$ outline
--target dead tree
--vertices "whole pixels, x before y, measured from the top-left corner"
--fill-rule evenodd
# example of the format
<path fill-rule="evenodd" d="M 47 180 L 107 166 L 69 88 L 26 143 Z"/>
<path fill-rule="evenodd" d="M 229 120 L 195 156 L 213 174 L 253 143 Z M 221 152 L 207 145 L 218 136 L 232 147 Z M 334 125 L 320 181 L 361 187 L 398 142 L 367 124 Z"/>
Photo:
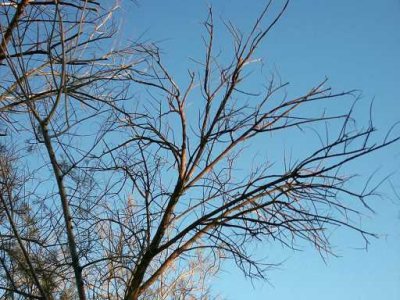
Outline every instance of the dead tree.
<path fill-rule="evenodd" d="M 225 259 L 233 259 L 246 276 L 264 278 L 268 263 L 258 260 L 247 249 L 255 243 L 272 240 L 294 249 L 298 240 L 308 241 L 322 253 L 331 253 L 327 230 L 338 226 L 359 232 L 366 241 L 372 235 L 353 223 L 363 205 L 368 210 L 367 198 L 375 194 L 375 187 L 358 192 L 349 183 L 350 175 L 342 169 L 351 162 L 398 141 L 389 133 L 383 141 L 376 141 L 371 121 L 366 128 L 357 129 L 352 108 L 339 114 L 319 113 L 308 108 L 354 99 L 354 91 L 334 93 L 324 80 L 302 95 L 294 97 L 288 96 L 289 85 L 273 78 L 266 81 L 266 88 L 256 93 L 247 91 L 251 71 L 257 68 L 257 50 L 286 10 L 288 2 L 283 3 L 278 13 L 270 20 L 272 1 L 262 11 L 247 35 L 229 23 L 225 25 L 232 37 L 230 63 L 222 63 L 217 54 L 212 9 L 204 25 L 206 32 L 204 57 L 197 62 L 196 70 L 188 72 L 188 83 L 183 89 L 164 64 L 158 47 L 150 43 L 137 43 L 118 50 L 109 50 L 115 37 L 116 8 L 105 2 L 70 0 L 66 1 L 10 1 L 1 5 L 0 96 L 0 115 L 2 127 L 0 221 L 0 287 L 4 297 L 47 299 L 130 299 L 207 298 L 206 276 L 214 273 Z M 252 161 L 248 158 L 255 143 L 265 143 L 272 148 L 274 137 L 286 136 L 310 127 L 317 130 L 322 126 L 330 131 L 316 148 L 308 154 L 290 159 L 282 150 L 281 161 Z M 196 284 L 199 280 L 205 283 L 200 290 Z"/>

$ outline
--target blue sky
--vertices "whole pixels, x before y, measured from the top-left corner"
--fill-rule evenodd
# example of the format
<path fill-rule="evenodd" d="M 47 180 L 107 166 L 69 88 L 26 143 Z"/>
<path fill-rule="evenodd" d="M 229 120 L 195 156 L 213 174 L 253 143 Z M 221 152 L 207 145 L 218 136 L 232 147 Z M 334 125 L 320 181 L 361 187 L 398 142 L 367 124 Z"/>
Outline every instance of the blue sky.
<path fill-rule="evenodd" d="M 262 58 L 266 70 L 277 71 L 284 81 L 290 81 L 290 93 L 300 93 L 326 77 L 330 78 L 329 83 L 337 91 L 357 89 L 362 91 L 358 116 L 362 122 L 371 100 L 375 98 L 373 116 L 376 126 L 384 132 L 396 121 L 400 121 L 399 89 L 400 83 L 400 0 L 394 0 L 346 0 L 326 1 L 305 0 L 292 2 L 284 16 L 257 53 L 258 57 Z M 269 273 L 270 284 L 245 280 L 239 270 L 228 264 L 212 285 L 214 291 L 231 300 L 248 299 L 310 300 L 317 299 L 377 299 L 400 300 L 400 203 L 387 183 L 382 188 L 384 197 L 371 203 L 377 214 L 363 217 L 363 226 L 380 235 L 380 239 L 371 241 L 368 251 L 356 249 L 363 246 L 362 242 L 355 234 L 339 230 L 332 233 L 332 238 L 338 257 L 329 257 L 325 263 L 311 247 L 304 245 L 302 252 L 294 252 L 283 249 L 278 245 L 269 244 L 259 245 L 257 251 L 264 251 L 273 262 L 285 260 L 284 264 Z M 212 5 L 217 20 L 228 19 L 246 32 L 265 3 L 261 1 L 218 0 L 214 1 L 140 1 L 123 12 L 124 37 L 134 40 L 141 36 L 143 40 L 157 40 L 165 54 L 165 61 L 178 80 L 183 80 L 191 58 L 203 57 L 201 37 L 204 32 L 201 23 L 206 16 L 208 5 Z M 378 169 L 378 177 L 400 169 L 400 146 L 396 145 L 381 153 L 371 155 L 350 167 L 365 176 Z M 230 39 L 219 21 L 218 37 L 222 57 Z M 400 176 L 398 172 L 390 178 L 393 185 L 400 192 Z"/>

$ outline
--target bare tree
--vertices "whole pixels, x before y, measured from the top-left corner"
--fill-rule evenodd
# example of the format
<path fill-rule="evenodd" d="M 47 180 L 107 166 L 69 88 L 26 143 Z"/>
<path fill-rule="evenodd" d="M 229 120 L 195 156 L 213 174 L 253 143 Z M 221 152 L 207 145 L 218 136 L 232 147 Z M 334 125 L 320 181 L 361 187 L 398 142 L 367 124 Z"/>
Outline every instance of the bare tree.
<path fill-rule="evenodd" d="M 150 43 L 136 43 L 115 51 L 115 26 L 118 10 L 107 1 L 67 0 L 63 1 L 10 1 L 1 3 L 0 94 L 0 116 L 3 135 L 0 156 L 1 206 L 0 217 L 0 288 L 5 298 L 60 299 L 208 299 L 207 276 L 216 273 L 222 260 L 233 259 L 246 276 L 264 278 L 268 265 L 252 255 L 248 248 L 256 242 L 272 239 L 294 249 L 298 240 L 310 241 L 321 253 L 332 253 L 326 230 L 338 226 L 359 232 L 367 242 L 370 235 L 352 221 L 359 213 L 360 203 L 368 209 L 366 198 L 375 194 L 375 187 L 358 192 L 348 184 L 351 177 L 342 167 L 359 158 L 396 142 L 389 132 L 381 143 L 374 138 L 372 122 L 365 128 L 357 129 L 353 115 L 353 107 L 341 114 L 313 113 L 307 108 L 345 99 L 354 99 L 354 91 L 334 93 L 323 80 L 303 95 L 288 97 L 288 84 L 273 78 L 266 81 L 266 88 L 257 94 L 246 91 L 246 82 L 250 81 L 258 47 L 274 27 L 288 6 L 288 1 L 282 4 L 279 12 L 270 21 L 271 0 L 260 14 L 247 35 L 228 23 L 226 27 L 232 37 L 230 64 L 221 63 L 214 45 L 215 38 L 213 14 L 211 8 L 204 24 L 206 32 L 204 57 L 197 62 L 197 70 L 188 72 L 188 85 L 182 89 L 164 64 L 158 47 Z M 275 136 L 284 136 L 311 127 L 317 130 L 321 126 L 330 131 L 321 141 L 321 145 L 307 155 L 291 159 L 283 153 L 281 168 L 268 161 L 250 163 L 245 154 L 254 143 L 270 143 Z"/>

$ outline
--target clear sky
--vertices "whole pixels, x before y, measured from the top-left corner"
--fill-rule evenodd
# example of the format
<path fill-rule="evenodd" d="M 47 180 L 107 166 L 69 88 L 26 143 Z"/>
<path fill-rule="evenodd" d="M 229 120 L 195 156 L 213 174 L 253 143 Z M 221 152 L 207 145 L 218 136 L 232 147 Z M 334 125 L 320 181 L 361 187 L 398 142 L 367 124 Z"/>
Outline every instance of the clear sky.
<path fill-rule="evenodd" d="M 384 132 L 395 122 L 400 120 L 400 0 L 338 0 L 334 1 L 320 0 L 298 0 L 292 2 L 283 18 L 257 53 L 267 68 L 278 72 L 284 81 L 291 81 L 291 92 L 301 92 L 326 77 L 336 90 L 358 89 L 362 91 L 361 112 L 374 99 L 374 118 L 376 126 Z M 278 245 L 264 244 L 256 250 L 265 252 L 272 262 L 286 260 L 280 267 L 271 270 L 269 274 L 270 283 L 254 282 L 254 286 L 242 276 L 239 270 L 228 264 L 212 285 L 214 291 L 231 300 L 249 299 L 310 300 L 316 299 L 369 300 L 381 299 L 390 300 L 400 300 L 400 200 L 396 198 L 390 186 L 386 184 L 382 188 L 385 197 L 371 203 L 377 214 L 363 218 L 363 226 L 380 235 L 380 239 L 371 241 L 368 251 L 356 249 L 363 246 L 362 241 L 354 234 L 342 231 L 334 232 L 332 238 L 338 257 L 329 257 L 325 263 L 310 246 L 304 246 L 301 252 L 286 251 Z M 140 0 L 124 12 L 123 28 L 127 38 L 134 40 L 141 36 L 143 40 L 157 40 L 165 54 L 165 61 L 177 78 L 183 80 L 190 58 L 202 57 L 202 42 L 200 38 L 204 32 L 201 23 L 206 16 L 208 5 L 212 5 L 216 18 L 230 20 L 245 33 L 266 1 L 217 0 L 213 1 Z M 378 177 L 400 169 L 400 146 L 396 145 L 381 153 L 372 155 L 352 166 L 353 170 L 366 176 L 379 168 Z M 219 24 L 221 55 L 224 55 L 224 45 L 228 42 L 227 35 L 223 33 L 223 25 Z M 400 193 L 400 176 L 398 172 L 391 177 L 392 184 Z"/>

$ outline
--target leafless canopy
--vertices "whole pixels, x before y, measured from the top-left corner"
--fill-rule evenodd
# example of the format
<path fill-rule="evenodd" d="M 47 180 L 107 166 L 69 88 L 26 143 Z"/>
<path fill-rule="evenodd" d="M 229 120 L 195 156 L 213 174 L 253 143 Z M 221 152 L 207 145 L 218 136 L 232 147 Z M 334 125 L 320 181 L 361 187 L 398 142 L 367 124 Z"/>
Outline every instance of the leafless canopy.
<path fill-rule="evenodd" d="M 351 221 L 363 206 L 367 208 L 366 198 L 374 193 L 374 187 L 358 192 L 347 185 L 351 175 L 342 172 L 342 167 L 354 160 L 397 141 L 396 137 L 377 142 L 373 137 L 374 128 L 370 122 L 365 129 L 356 130 L 351 108 L 344 113 L 328 114 L 311 108 L 355 98 L 352 92 L 334 93 L 323 80 L 301 96 L 290 97 L 288 84 L 273 78 L 267 81 L 262 92 L 251 93 L 246 90 L 256 64 L 257 49 L 287 8 L 287 1 L 274 16 L 271 1 L 260 14 L 246 35 L 229 23 L 225 25 L 233 40 L 223 62 L 216 48 L 212 9 L 205 23 L 204 56 L 196 62 L 197 70 L 189 71 L 186 85 L 182 88 L 164 64 L 157 45 L 140 43 L 118 48 L 115 37 L 118 6 L 111 6 L 111 1 L 71 0 L 12 0 L 1 2 L 0 93 L 0 293 L 4 299 L 171 299 L 208 298 L 206 274 L 214 274 L 223 259 L 234 259 L 238 267 L 249 277 L 264 277 L 267 264 L 252 255 L 248 248 L 258 241 L 274 240 L 294 249 L 298 240 L 310 241 L 322 254 L 332 252 L 325 230 L 339 226 L 357 231 L 367 240 L 369 234 Z M 267 161 L 266 157 L 275 137 L 285 137 L 309 127 L 329 129 L 331 134 L 321 137 L 321 144 L 310 153 L 290 160 L 283 150 L 280 161 Z M 260 144 L 259 160 L 252 160 L 247 157 L 256 143 Z"/>

